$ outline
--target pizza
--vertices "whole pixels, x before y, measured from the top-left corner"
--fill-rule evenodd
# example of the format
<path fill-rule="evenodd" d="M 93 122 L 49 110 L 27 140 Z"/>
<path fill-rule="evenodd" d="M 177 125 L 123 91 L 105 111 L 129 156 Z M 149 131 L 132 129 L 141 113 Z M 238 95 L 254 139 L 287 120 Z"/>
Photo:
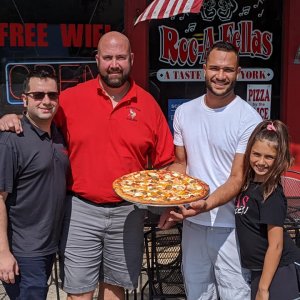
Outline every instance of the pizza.
<path fill-rule="evenodd" d="M 181 204 L 189 203 L 206 197 L 209 192 L 209 187 L 205 182 L 182 173 L 162 169 L 160 170 L 147 170 L 131 173 L 123 176 L 117 179 L 113 182 L 113 188 L 118 196 L 130 202 L 135 202 L 148 205 L 160 206 L 175 206 Z"/>

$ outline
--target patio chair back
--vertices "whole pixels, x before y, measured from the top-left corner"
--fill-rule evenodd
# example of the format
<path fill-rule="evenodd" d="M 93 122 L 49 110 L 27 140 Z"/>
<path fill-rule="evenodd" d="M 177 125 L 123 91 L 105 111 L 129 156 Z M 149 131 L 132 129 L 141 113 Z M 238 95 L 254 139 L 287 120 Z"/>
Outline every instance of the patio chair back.
<path fill-rule="evenodd" d="M 149 291 L 149 299 L 171 299 L 186 298 L 184 289 L 183 278 L 181 272 L 181 227 L 179 224 L 177 227 L 167 230 L 162 230 L 152 227 L 151 230 L 145 233 L 145 247 L 147 263 L 147 268 Z"/>
<path fill-rule="evenodd" d="M 291 237 L 295 240 L 296 244 L 300 247 L 300 179 L 297 178 L 300 174 L 299 172 L 289 170 L 282 176 L 281 180 L 285 195 L 287 199 L 288 208 L 287 217 L 285 223 L 285 228 L 289 233 Z"/>

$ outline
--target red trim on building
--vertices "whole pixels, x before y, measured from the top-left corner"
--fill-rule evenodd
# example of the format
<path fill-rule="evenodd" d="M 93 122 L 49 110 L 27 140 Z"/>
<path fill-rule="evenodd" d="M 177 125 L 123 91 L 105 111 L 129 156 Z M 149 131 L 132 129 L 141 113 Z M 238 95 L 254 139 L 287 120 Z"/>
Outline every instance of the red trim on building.
<path fill-rule="evenodd" d="M 288 125 L 291 138 L 294 143 L 300 143 L 300 127 L 299 123 L 300 115 L 300 98 L 299 94 L 300 92 L 299 88 L 300 78 L 300 64 L 295 64 L 294 61 L 297 50 L 300 44 L 300 23 L 299 19 L 300 5 L 300 0 L 285 0 L 283 6 L 284 6 L 283 39 L 282 49 L 283 51 L 283 64 L 282 68 L 283 72 L 282 92 L 282 104 L 281 119 Z"/>
<path fill-rule="evenodd" d="M 147 90 L 148 88 L 148 80 L 149 58 L 148 44 L 149 28 L 148 22 L 142 22 L 134 26 L 135 20 L 147 6 L 147 0 L 129 0 L 124 2 L 125 7 L 124 8 L 125 12 L 124 19 L 125 34 L 129 37 L 134 55 L 134 63 L 132 72 L 132 76 L 136 82 L 141 86 Z"/>

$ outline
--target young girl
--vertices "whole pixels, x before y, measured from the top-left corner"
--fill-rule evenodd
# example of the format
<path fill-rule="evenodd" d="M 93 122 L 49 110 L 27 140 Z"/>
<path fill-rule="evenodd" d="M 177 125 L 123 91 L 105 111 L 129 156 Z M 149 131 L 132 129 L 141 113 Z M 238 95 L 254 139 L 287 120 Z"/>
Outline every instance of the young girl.
<path fill-rule="evenodd" d="M 264 121 L 257 126 L 250 137 L 245 154 L 244 167 L 244 180 L 242 190 L 236 201 L 235 213 L 237 230 L 240 246 L 242 266 L 251 270 L 251 299 L 260 300 L 287 300 L 296 299 L 299 295 L 296 271 L 294 262 L 299 260 L 300 252 L 283 228 L 287 210 L 287 201 L 284 195 L 280 180 L 282 173 L 287 170 L 291 163 L 287 127 L 280 121 Z"/>

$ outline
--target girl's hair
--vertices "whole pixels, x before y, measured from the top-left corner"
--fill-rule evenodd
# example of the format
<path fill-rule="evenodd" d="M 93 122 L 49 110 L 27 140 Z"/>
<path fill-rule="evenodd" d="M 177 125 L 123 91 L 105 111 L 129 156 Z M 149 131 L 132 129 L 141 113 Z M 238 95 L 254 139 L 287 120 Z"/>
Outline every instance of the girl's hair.
<path fill-rule="evenodd" d="M 270 121 L 264 121 L 257 125 L 250 137 L 247 146 L 244 159 L 244 176 L 242 190 L 246 190 L 249 186 L 250 182 L 254 179 L 255 174 L 254 170 L 250 167 L 250 157 L 251 151 L 253 146 L 256 141 L 267 141 L 273 144 L 277 152 L 277 155 L 275 159 L 274 163 L 269 172 L 264 183 L 262 183 L 262 187 L 264 200 L 266 200 L 275 189 L 280 181 L 282 173 L 287 170 L 290 166 L 292 161 L 289 149 L 289 136 L 287 126 L 282 122 L 278 120 Z"/>

